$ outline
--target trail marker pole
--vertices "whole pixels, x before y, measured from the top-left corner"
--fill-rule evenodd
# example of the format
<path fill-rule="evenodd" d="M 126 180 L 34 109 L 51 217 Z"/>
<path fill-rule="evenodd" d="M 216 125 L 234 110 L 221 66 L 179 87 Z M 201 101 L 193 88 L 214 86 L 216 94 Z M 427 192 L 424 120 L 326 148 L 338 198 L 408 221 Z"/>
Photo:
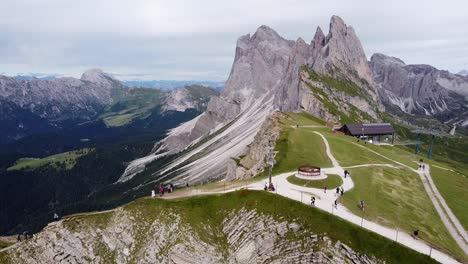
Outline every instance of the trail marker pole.
<path fill-rule="evenodd" d="M 432 245 L 430 245 L 430 250 L 429 255 L 431 258 L 432 250 Z"/>
<path fill-rule="evenodd" d="M 303 201 L 303 192 L 301 190 L 301 204 Z"/>
<path fill-rule="evenodd" d="M 334 213 L 334 204 L 332 204 L 332 216 Z"/>
<path fill-rule="evenodd" d="M 395 241 L 397 242 L 398 236 L 398 227 L 396 230 L 396 237 Z"/>

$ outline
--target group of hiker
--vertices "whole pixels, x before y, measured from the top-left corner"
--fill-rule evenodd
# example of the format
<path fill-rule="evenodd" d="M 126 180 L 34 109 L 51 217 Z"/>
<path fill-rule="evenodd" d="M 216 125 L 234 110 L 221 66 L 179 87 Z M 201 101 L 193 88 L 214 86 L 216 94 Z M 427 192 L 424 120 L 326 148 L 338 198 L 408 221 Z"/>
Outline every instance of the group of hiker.
<path fill-rule="evenodd" d="M 420 159 L 419 162 L 419 169 L 422 170 L 420 169 L 425 170 L 425 165 L 423 159 Z"/>
<path fill-rule="evenodd" d="M 172 193 L 174 189 L 174 185 L 171 183 L 164 187 L 161 183 L 158 188 L 157 186 L 156 189 L 158 190 L 159 194 L 160 197 L 164 196 L 165 193 Z M 156 194 L 155 190 L 152 190 L 151 193 L 151 197 L 155 197 L 156 195 Z"/>
<path fill-rule="evenodd" d="M 269 190 L 274 192 L 275 190 L 275 188 L 272 182 L 271 184 L 270 182 L 269 186 L 266 182 L 264 188 L 265 191 Z"/>
<path fill-rule="evenodd" d="M 23 235 L 24 240 L 30 239 L 34 236 L 28 232 L 30 231 L 25 231 L 21 234 L 22 233 L 18 233 L 17 240 L 18 242 L 22 241 L 21 239 L 21 235 Z"/>

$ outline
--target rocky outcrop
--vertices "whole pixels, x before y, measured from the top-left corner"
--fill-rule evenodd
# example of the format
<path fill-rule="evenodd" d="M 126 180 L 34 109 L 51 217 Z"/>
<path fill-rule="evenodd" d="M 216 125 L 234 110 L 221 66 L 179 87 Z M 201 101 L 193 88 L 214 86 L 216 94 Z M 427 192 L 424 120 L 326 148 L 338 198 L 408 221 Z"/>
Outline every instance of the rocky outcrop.
<path fill-rule="evenodd" d="M 263 166 L 259 160 L 260 165 L 247 168 L 235 167 L 232 159 L 244 156 L 249 152 L 249 146 L 255 146 L 255 139 L 260 137 L 263 122 L 276 110 L 287 111 L 309 111 L 316 115 L 320 106 L 301 77 L 302 66 L 307 65 L 322 76 L 353 82 L 358 86 L 359 93 L 349 94 L 340 92 L 340 102 L 355 103 L 359 111 L 367 111 L 376 118 L 376 110 L 379 106 L 378 98 L 372 86 L 372 78 L 363 49 L 353 29 L 345 24 L 341 18 L 333 16 L 330 23 L 330 30 L 326 37 L 319 27 L 311 44 L 306 43 L 300 38 L 296 41 L 287 40 L 278 35 L 275 31 L 266 26 L 259 27 L 255 34 L 243 36 L 238 39 L 233 66 L 224 90 L 219 97 L 212 98 L 208 105 L 207 111 L 195 119 L 169 132 L 165 139 L 157 143 L 149 156 L 132 162 L 119 181 L 126 181 L 145 168 L 147 164 L 163 156 L 178 155 L 177 159 L 153 174 L 153 178 L 170 178 L 177 183 L 189 181 L 195 184 L 203 179 L 210 180 L 225 178 L 228 170 L 230 177 L 243 177 L 250 174 L 249 170 L 255 167 L 253 171 L 259 171 L 259 166 Z M 316 116 L 332 115 L 336 119 L 341 119 L 326 109 L 324 113 Z M 359 102 L 359 96 L 367 96 L 369 103 Z M 256 149 L 255 153 L 265 153 Z"/>
<path fill-rule="evenodd" d="M 370 64 L 373 72 L 374 78 L 383 100 L 388 105 L 393 105 L 398 107 L 402 111 L 409 114 L 417 116 L 432 116 L 445 123 L 465 123 L 468 119 L 468 78 L 461 75 L 452 74 L 447 71 L 440 70 L 428 65 L 407 65 L 400 59 L 380 54 L 374 54 L 371 58 Z"/>
<path fill-rule="evenodd" d="M 337 68 L 343 73 L 346 73 L 351 70 L 356 71 L 358 76 L 371 84 L 373 80 L 372 76 L 363 47 L 353 28 L 351 26 L 347 26 L 341 18 L 337 16 L 332 16 L 330 24 L 330 31 L 324 40 L 319 27 L 316 34 L 317 39 L 313 39 L 313 43 L 318 43 L 315 47 L 317 55 L 313 62 L 313 68 L 318 72 L 322 74 L 329 74 Z"/>
<path fill-rule="evenodd" d="M 244 179 L 253 177 L 264 171 L 264 169 L 268 167 L 268 161 L 271 149 L 272 152 L 276 143 L 276 142 L 280 135 L 282 128 L 279 120 L 284 116 L 280 112 L 276 112 L 265 121 L 259 131 L 256 135 L 252 143 L 248 146 L 248 150 L 246 154 L 238 158 L 231 159 L 228 164 L 226 175 L 226 180 Z"/>
<path fill-rule="evenodd" d="M 215 226 L 207 226 L 203 223 L 191 223 L 176 210 L 168 208 L 156 218 L 148 216 L 148 211 L 133 211 L 120 208 L 110 213 L 102 213 L 86 216 L 76 216 L 51 224 L 34 238 L 11 247 L 5 252 L 0 252 L 0 260 L 7 263 L 129 263 L 331 263 L 380 263 L 377 259 L 358 253 L 340 241 L 333 241 L 323 234 L 317 234 L 297 223 L 276 219 L 269 215 L 260 213 L 253 209 L 241 209 L 230 213 Z"/>

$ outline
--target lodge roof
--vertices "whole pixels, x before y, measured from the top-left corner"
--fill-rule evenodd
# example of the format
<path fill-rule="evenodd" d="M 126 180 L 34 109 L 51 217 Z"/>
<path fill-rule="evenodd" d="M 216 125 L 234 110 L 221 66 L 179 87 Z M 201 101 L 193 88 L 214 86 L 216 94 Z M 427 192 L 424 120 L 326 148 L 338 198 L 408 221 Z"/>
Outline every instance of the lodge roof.
<path fill-rule="evenodd" d="M 394 129 L 390 123 L 372 123 L 368 124 L 345 124 L 340 130 L 345 132 L 347 130 L 350 134 L 354 136 L 365 135 L 387 135 L 395 133 Z"/>

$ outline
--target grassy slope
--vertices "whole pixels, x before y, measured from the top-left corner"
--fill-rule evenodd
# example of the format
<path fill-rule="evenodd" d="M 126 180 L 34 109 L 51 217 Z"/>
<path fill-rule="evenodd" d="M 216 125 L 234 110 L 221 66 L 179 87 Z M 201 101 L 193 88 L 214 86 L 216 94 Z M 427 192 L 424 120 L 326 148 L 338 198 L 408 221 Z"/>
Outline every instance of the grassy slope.
<path fill-rule="evenodd" d="M 279 220 L 300 223 L 304 228 L 319 234 L 325 234 L 334 241 L 339 240 L 348 245 L 358 252 L 384 259 L 388 263 L 437 263 L 425 255 L 420 254 L 374 233 L 364 230 L 358 226 L 335 217 L 330 214 L 286 198 L 262 191 L 239 191 L 222 195 L 193 197 L 178 200 L 140 199 L 123 207 L 140 221 L 138 233 L 142 235 L 136 240 L 136 246 L 143 241 L 150 231 L 145 223 L 150 223 L 156 220 L 167 221 L 166 215 L 160 212 L 170 211 L 179 214 L 183 222 L 188 224 L 199 236 L 202 241 L 216 244 L 222 252 L 227 252 L 227 242 L 226 237 L 222 232 L 222 221 L 230 213 L 243 208 L 255 210 Z M 91 226 L 95 228 L 105 228 L 114 212 L 95 215 L 75 215 L 66 220 L 69 229 L 85 229 Z M 111 257 L 114 253 L 101 249 L 99 253 Z M 0 253 L 0 259 L 7 263 L 5 253 Z"/>
<path fill-rule="evenodd" d="M 467 176 L 460 173 L 456 171 L 451 171 L 438 168 L 434 166 L 431 166 L 430 171 L 433 180 L 442 196 L 443 196 L 451 210 L 456 215 L 458 219 L 466 230 L 468 229 L 468 180 Z"/>
<path fill-rule="evenodd" d="M 420 236 L 422 239 L 435 244 L 439 247 L 457 254 L 460 258 L 464 254 L 458 247 L 446 229 L 439 217 L 420 182 L 419 176 L 412 172 L 406 169 L 395 169 L 383 167 L 375 167 L 371 168 L 360 168 L 350 169 L 351 174 L 356 187 L 346 193 L 342 198 L 342 203 L 350 210 L 357 215 L 361 215 L 362 213 L 358 206 L 360 200 L 366 201 L 366 209 L 364 213 L 365 218 L 390 227 L 402 229 L 406 232 L 409 233 L 416 229 L 420 229 Z"/>
<path fill-rule="evenodd" d="M 376 167 L 372 168 L 349 169 L 352 175 L 356 185 L 350 196 L 345 193 L 344 205 L 356 213 L 360 213 L 357 203 L 361 198 L 372 204 L 375 209 L 374 214 L 369 213 L 367 217 L 388 226 L 401 228 L 409 232 L 414 228 L 424 229 L 426 233 L 426 239 L 440 247 L 455 254 L 460 257 L 464 257 L 464 255 L 446 230 L 426 193 L 418 175 L 404 168 L 397 170 L 388 168 Z M 320 131 L 328 140 L 334 156 L 342 166 L 349 166 L 370 163 L 398 165 L 388 160 L 356 145 L 357 144 L 373 150 L 413 168 L 417 168 L 417 161 L 420 157 L 402 148 L 387 146 L 376 146 L 371 144 L 357 143 L 355 138 L 331 132 L 330 128 L 304 128 L 300 130 Z M 468 190 L 468 182 L 453 177 L 445 181 L 446 187 L 439 181 L 435 180 L 437 185 L 449 206 L 459 208 L 454 212 L 462 221 L 466 215 L 466 200 L 462 199 L 464 190 Z M 395 214 L 394 208 L 395 204 L 406 205 L 399 207 L 399 215 Z M 355 178 L 355 171 L 359 173 Z M 420 208 L 415 211 L 414 207 Z M 365 176 L 360 178 L 361 174 Z"/>
<path fill-rule="evenodd" d="M 76 160 L 80 157 L 86 155 L 94 149 L 85 148 L 84 149 L 76 150 L 57 154 L 49 156 L 42 158 L 22 158 L 16 161 L 15 164 L 7 169 L 8 171 L 13 170 L 33 169 L 44 166 L 52 166 L 56 168 L 59 168 L 60 163 L 65 163 L 65 169 L 68 170 L 72 169 L 76 163 Z"/>
<path fill-rule="evenodd" d="M 451 252 L 459 257 L 464 257 L 463 253 L 447 231 L 431 202 L 418 175 L 410 170 L 401 168 L 400 170 L 378 167 L 370 168 L 363 168 L 349 169 L 355 183 L 355 189 L 345 195 L 344 205 L 355 213 L 360 213 L 357 203 L 363 198 L 368 204 L 372 203 L 375 209 L 373 213 L 366 211 L 367 218 L 388 226 L 401 228 L 408 232 L 417 227 L 426 234 L 426 239 L 447 251 Z M 355 139 L 350 137 L 328 132 L 324 132 L 331 145 L 332 151 L 340 164 L 348 166 L 363 164 L 367 159 L 367 163 L 379 163 L 396 164 L 364 149 L 359 147 L 354 148 L 345 154 L 341 151 L 346 140 L 350 143 L 355 143 Z M 377 146 L 370 144 L 365 145 L 361 142 L 360 144 L 381 154 L 398 161 L 413 168 L 417 168 L 417 156 L 400 148 L 385 146 Z M 340 144 L 334 144 L 333 142 L 340 139 Z M 396 204 L 399 204 L 397 214 L 395 210 Z M 352 164 L 355 158 L 356 163 Z M 338 151 L 334 149 L 338 146 Z"/>
<path fill-rule="evenodd" d="M 322 180 L 308 180 L 299 178 L 294 175 L 288 176 L 287 181 L 293 184 L 305 187 L 323 189 L 326 185 L 327 189 L 331 190 L 335 189 L 343 184 L 343 181 L 340 176 L 333 174 L 329 174 L 327 178 Z"/>
<path fill-rule="evenodd" d="M 273 170 L 273 174 L 277 174 L 297 170 L 297 167 L 306 164 L 314 165 L 322 167 L 331 167 L 332 163 L 328 158 L 325 151 L 325 145 L 320 137 L 316 134 L 306 129 L 298 129 L 291 127 L 297 124 L 312 126 L 319 126 L 323 124 L 311 119 L 307 114 L 296 114 L 288 113 L 289 119 L 282 120 L 282 124 L 283 130 L 277 143 L 275 149 L 278 153 L 275 158 L 277 162 Z"/>
<path fill-rule="evenodd" d="M 133 88 L 128 90 L 125 94 L 118 94 L 114 95 L 115 102 L 107 107 L 104 112 L 100 117 L 108 127 L 114 127 L 123 126 L 131 123 L 133 119 L 138 118 L 143 119 L 150 115 L 152 109 L 162 104 L 163 100 L 163 92 L 157 89 L 147 88 Z"/>

